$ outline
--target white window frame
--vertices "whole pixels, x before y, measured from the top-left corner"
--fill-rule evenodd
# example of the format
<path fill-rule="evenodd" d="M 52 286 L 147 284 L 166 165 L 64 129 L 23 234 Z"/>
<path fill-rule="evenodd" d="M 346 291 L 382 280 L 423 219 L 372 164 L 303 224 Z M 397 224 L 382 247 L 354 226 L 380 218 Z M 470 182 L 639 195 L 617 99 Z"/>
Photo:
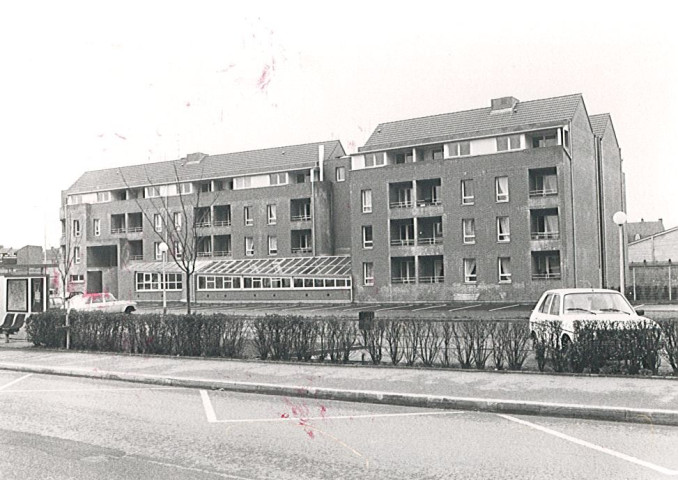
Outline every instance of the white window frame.
<path fill-rule="evenodd" d="M 272 235 L 274 236 L 268 236 L 268 255 L 273 256 L 277 255 L 278 251 L 277 240 L 277 236 Z"/>
<path fill-rule="evenodd" d="M 495 185 L 496 203 L 504 203 L 509 202 L 509 180 L 508 176 L 499 176 L 495 178 Z M 505 192 L 500 192 L 500 184 L 503 179 L 505 179 Z"/>
<path fill-rule="evenodd" d="M 163 231 L 163 227 L 162 216 L 163 215 L 155 213 L 153 217 L 153 227 L 155 231 L 155 232 L 160 233 Z"/>
<path fill-rule="evenodd" d="M 462 236 L 463 244 L 476 244 L 475 223 L 475 218 L 463 218 L 462 221 Z"/>
<path fill-rule="evenodd" d="M 183 256 L 183 246 L 180 242 L 176 242 L 174 245 L 174 253 L 175 259 L 181 259 Z"/>
<path fill-rule="evenodd" d="M 371 213 L 373 209 L 372 204 L 372 189 L 366 189 L 361 191 L 361 195 L 362 213 Z"/>
<path fill-rule="evenodd" d="M 180 195 L 185 195 L 192 194 L 193 192 L 193 184 L 191 183 L 180 183 L 178 187 L 178 191 Z"/>
<path fill-rule="evenodd" d="M 254 220 L 252 214 L 252 206 L 248 205 L 244 207 L 244 211 L 243 209 L 244 217 L 244 222 L 245 226 L 253 226 L 254 224 Z"/>
<path fill-rule="evenodd" d="M 474 189 L 475 183 L 473 179 L 461 179 L 461 205 L 474 205 L 475 201 L 475 194 Z M 467 191 L 467 186 L 471 186 L 472 191 L 470 196 Z"/>
<path fill-rule="evenodd" d="M 346 179 L 346 170 L 345 166 L 337 166 L 335 170 L 335 178 L 336 182 L 344 182 Z"/>
<path fill-rule="evenodd" d="M 448 153 L 450 157 L 454 157 L 469 156 L 470 154 L 470 141 L 460 141 L 458 142 L 453 142 L 448 145 Z M 462 150 L 467 150 L 469 153 L 462 153 Z"/>
<path fill-rule="evenodd" d="M 96 198 L 97 203 L 103 203 L 110 202 L 111 200 L 111 193 L 110 191 L 107 191 L 103 192 L 97 192 L 97 200 Z"/>
<path fill-rule="evenodd" d="M 245 256 L 254 256 L 254 237 L 250 236 L 246 236 L 245 239 Z"/>
<path fill-rule="evenodd" d="M 286 172 L 280 172 L 276 173 L 271 173 L 269 176 L 269 183 L 271 186 L 280 185 L 284 185 L 288 184 L 288 173 Z"/>
<path fill-rule="evenodd" d="M 372 225 L 364 225 L 366 226 L 362 226 L 362 238 L 363 248 L 366 249 L 372 249 L 374 244 L 373 227 Z M 370 237 L 368 240 L 367 235 L 368 230 L 370 233 Z"/>
<path fill-rule="evenodd" d="M 477 263 L 475 258 L 463 258 L 464 283 L 473 284 L 477 283 Z"/>
<path fill-rule="evenodd" d="M 160 243 L 162 242 L 154 242 L 154 256 L 155 260 L 162 260 L 163 258 L 162 252 L 160 249 Z"/>
<path fill-rule="evenodd" d="M 81 263 L 81 259 L 80 248 L 81 247 L 77 246 L 73 248 L 74 263 L 76 264 L 80 264 Z"/>
<path fill-rule="evenodd" d="M 72 235 L 75 237 L 79 237 L 81 234 L 80 220 L 75 218 L 72 222 Z"/>
<path fill-rule="evenodd" d="M 68 283 L 84 283 L 84 274 L 74 274 L 70 275 L 70 282 Z"/>
<path fill-rule="evenodd" d="M 363 262 L 363 286 L 374 286 L 374 267 L 373 262 Z"/>
<path fill-rule="evenodd" d="M 101 220 L 99 219 L 93 219 L 93 226 L 94 236 L 100 236 L 101 234 Z"/>
<path fill-rule="evenodd" d="M 385 152 L 378 152 L 372 153 L 365 154 L 365 168 L 370 168 L 377 167 L 385 165 L 386 161 L 386 157 Z"/>
<path fill-rule="evenodd" d="M 163 274 L 155 272 L 135 272 L 135 291 L 140 292 L 158 292 L 163 290 L 163 283 L 165 284 L 165 291 L 183 291 L 183 277 L 182 273 L 168 272 L 164 273 L 164 283 L 163 281 Z"/>
<path fill-rule="evenodd" d="M 504 243 L 510 242 L 510 221 L 508 216 L 497 216 L 496 220 L 497 242 Z M 502 221 L 505 220 L 505 223 L 502 227 Z"/>
<path fill-rule="evenodd" d="M 517 135 L 507 135 L 496 137 L 496 143 L 497 151 L 499 152 L 517 150 L 521 149 L 521 144 L 522 142 L 520 133 Z M 507 147 L 506 149 L 500 148 L 500 139 L 506 139 Z"/>
<path fill-rule="evenodd" d="M 498 275 L 499 283 L 511 283 L 512 281 L 510 269 L 510 257 L 498 257 Z"/>
<path fill-rule="evenodd" d="M 174 212 L 173 215 L 173 219 L 174 227 L 177 232 L 180 232 L 182 228 L 183 220 L 183 216 L 181 212 Z"/>
<path fill-rule="evenodd" d="M 270 225 L 276 225 L 277 223 L 277 205 L 275 204 L 268 204 L 267 207 L 267 224 Z"/>

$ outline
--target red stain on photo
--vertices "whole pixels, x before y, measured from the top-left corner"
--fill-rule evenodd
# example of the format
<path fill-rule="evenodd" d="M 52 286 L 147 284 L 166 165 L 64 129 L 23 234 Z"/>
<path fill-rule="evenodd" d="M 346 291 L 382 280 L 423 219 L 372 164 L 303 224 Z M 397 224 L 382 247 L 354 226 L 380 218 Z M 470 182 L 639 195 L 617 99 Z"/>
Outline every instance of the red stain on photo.
<path fill-rule="evenodd" d="M 126 140 L 126 137 L 123 136 L 118 133 L 115 133 L 115 136 L 123 140 Z"/>

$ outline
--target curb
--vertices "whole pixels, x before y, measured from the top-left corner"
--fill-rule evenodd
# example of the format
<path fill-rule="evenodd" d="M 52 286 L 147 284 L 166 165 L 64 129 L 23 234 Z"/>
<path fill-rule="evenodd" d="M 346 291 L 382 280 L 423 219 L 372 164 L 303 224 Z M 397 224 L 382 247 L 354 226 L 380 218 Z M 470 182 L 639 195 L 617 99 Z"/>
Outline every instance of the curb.
<path fill-rule="evenodd" d="M 198 378 L 187 378 L 106 371 L 0 363 L 0 369 L 20 372 L 95 379 L 209 390 L 219 390 L 253 394 L 300 397 L 351 402 L 439 409 L 461 410 L 490 413 L 575 418 L 581 419 L 659 425 L 678 426 L 678 410 L 642 409 L 607 406 L 596 406 L 496 399 L 442 396 L 389 392 L 353 390 L 243 382 Z"/>

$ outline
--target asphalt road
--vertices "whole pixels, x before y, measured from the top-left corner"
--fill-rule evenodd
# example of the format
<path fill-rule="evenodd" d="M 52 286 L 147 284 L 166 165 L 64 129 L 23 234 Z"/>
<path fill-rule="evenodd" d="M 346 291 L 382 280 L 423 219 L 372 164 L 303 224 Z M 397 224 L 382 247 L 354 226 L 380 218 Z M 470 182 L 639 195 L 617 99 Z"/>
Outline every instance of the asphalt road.
<path fill-rule="evenodd" d="M 475 479 L 660 478 L 678 478 L 677 428 L 433 410 L 249 395 L 225 392 L 161 387 L 0 371 L 0 479 L 126 478 L 161 479 L 345 479 Z"/>

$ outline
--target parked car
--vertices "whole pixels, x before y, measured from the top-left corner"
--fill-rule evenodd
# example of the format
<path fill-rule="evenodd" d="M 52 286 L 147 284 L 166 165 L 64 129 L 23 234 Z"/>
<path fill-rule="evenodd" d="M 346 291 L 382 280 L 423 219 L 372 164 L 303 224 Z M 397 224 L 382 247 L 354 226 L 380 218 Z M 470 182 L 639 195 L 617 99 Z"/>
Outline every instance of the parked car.
<path fill-rule="evenodd" d="M 653 322 L 644 316 L 644 311 L 634 309 L 622 294 L 615 290 L 574 288 L 572 289 L 559 289 L 549 290 L 543 293 L 530 316 L 529 325 L 531 336 L 535 337 L 539 329 L 553 322 L 559 322 L 562 329 L 561 343 L 566 344 L 576 340 L 574 324 L 575 321 L 594 321 L 615 322 L 618 326 L 627 323 Z"/>
<path fill-rule="evenodd" d="M 71 309 L 86 311 L 101 311 L 115 313 L 133 313 L 137 308 L 137 303 L 133 301 L 122 300 L 118 300 L 110 293 L 88 293 L 86 294 L 78 295 L 68 300 L 68 308 Z"/>

